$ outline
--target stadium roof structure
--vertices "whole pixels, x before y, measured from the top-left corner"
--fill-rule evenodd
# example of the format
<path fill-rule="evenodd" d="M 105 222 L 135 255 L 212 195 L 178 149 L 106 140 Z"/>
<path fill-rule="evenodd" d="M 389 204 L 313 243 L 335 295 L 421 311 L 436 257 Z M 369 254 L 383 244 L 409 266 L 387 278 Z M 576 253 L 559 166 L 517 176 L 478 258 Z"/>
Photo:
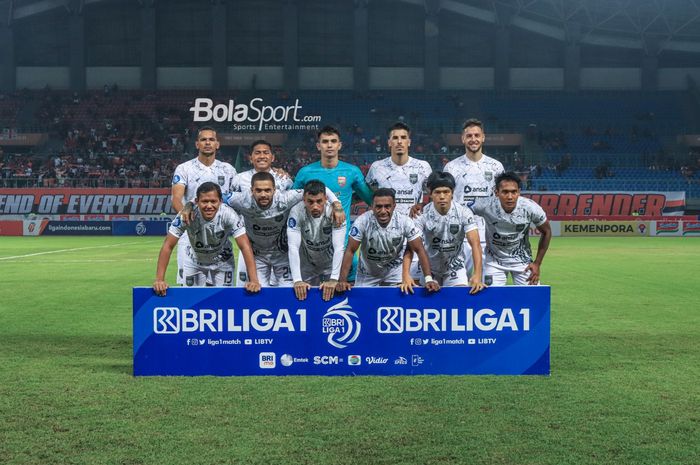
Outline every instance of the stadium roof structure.
<path fill-rule="evenodd" d="M 700 0 L 395 0 L 404 3 L 425 6 L 426 10 L 435 12 L 443 10 L 496 25 L 515 27 L 566 42 L 644 50 L 650 56 L 665 50 L 688 52 L 700 52 Z M 9 22 L 56 8 L 66 8 L 72 11 L 80 11 L 85 5 L 113 0 L 0 0 L 0 11 L 9 11 Z M 154 3 L 161 0 L 139 0 L 138 3 Z M 371 3 L 378 0 L 353 0 L 357 2 Z M 279 0 L 283 2 L 299 0 Z"/>

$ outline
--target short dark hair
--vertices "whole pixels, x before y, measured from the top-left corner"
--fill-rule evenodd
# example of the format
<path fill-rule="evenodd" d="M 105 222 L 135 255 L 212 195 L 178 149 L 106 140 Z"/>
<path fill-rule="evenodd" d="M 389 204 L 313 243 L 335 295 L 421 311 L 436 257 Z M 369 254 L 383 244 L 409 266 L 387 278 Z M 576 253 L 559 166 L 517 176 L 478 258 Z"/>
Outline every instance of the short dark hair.
<path fill-rule="evenodd" d="M 373 196 L 373 200 L 378 197 L 391 197 L 394 202 L 395 202 L 395 197 L 396 193 L 394 189 L 392 188 L 379 188 L 374 192 Z"/>
<path fill-rule="evenodd" d="M 523 188 L 522 187 L 522 182 L 520 177 L 513 171 L 504 172 L 497 176 L 495 180 L 495 186 L 497 190 L 500 188 L 500 184 L 505 181 L 512 181 L 516 183 L 519 189 Z"/>
<path fill-rule="evenodd" d="M 210 192 L 217 192 L 219 199 L 222 199 L 222 193 L 221 189 L 219 185 L 213 182 L 208 181 L 203 183 L 197 188 L 196 193 L 197 200 L 200 196 L 200 194 L 204 194 Z"/>
<path fill-rule="evenodd" d="M 474 126 L 478 126 L 482 131 L 483 132 L 484 131 L 483 124 L 481 121 L 475 118 L 469 118 L 464 122 L 463 126 L 463 130 L 467 129 L 469 127 Z"/>
<path fill-rule="evenodd" d="M 317 136 L 317 140 L 321 139 L 322 134 L 333 134 L 337 135 L 340 140 L 340 134 L 337 128 L 334 127 L 329 125 L 326 125 L 318 131 Z"/>
<path fill-rule="evenodd" d="M 251 144 L 250 149 L 250 153 L 252 154 L 254 150 L 257 145 L 267 145 L 272 153 L 272 145 L 267 141 L 263 139 L 258 139 Z"/>
<path fill-rule="evenodd" d="M 270 181 L 274 184 L 272 185 L 275 186 L 275 181 L 274 177 L 271 173 L 260 171 L 262 172 L 257 172 L 252 176 L 251 181 L 251 187 L 253 186 L 255 182 L 260 181 Z"/>
<path fill-rule="evenodd" d="M 326 186 L 321 180 L 314 179 L 307 182 L 304 186 L 303 190 L 303 194 L 316 195 L 323 193 L 325 196 L 326 190 Z"/>
<path fill-rule="evenodd" d="M 200 136 L 203 131 L 211 131 L 215 133 L 216 134 L 217 130 L 210 126 L 203 126 L 198 129 L 197 135 L 197 139 L 199 139 Z"/>
<path fill-rule="evenodd" d="M 388 135 L 390 135 L 392 131 L 397 130 L 404 130 L 410 135 L 411 129 L 410 131 L 410 127 L 406 124 L 402 122 L 397 122 L 390 126 L 387 132 Z"/>
<path fill-rule="evenodd" d="M 455 180 L 452 174 L 448 172 L 440 171 L 436 171 L 431 173 L 427 180 L 427 186 L 430 192 L 437 188 L 441 187 L 445 187 L 449 188 L 453 192 L 454 192 L 456 184 Z"/>

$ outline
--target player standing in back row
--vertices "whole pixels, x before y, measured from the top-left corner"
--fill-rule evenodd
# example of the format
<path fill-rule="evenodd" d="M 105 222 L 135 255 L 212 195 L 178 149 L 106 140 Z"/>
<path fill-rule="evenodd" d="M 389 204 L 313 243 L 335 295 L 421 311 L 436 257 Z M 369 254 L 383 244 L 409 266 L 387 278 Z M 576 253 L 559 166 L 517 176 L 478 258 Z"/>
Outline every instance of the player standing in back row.
<path fill-rule="evenodd" d="M 385 188 L 391 188 L 395 190 L 396 206 L 396 211 L 407 215 L 414 205 L 421 202 L 425 193 L 427 193 L 426 182 L 432 171 L 430 164 L 426 161 L 413 158 L 409 156 L 409 149 L 411 144 L 410 129 L 406 124 L 399 122 L 390 127 L 387 142 L 390 153 L 390 157 L 372 163 L 366 177 L 366 182 L 372 189 Z"/>
<path fill-rule="evenodd" d="M 465 154 L 445 164 L 444 171 L 452 174 L 455 180 L 454 200 L 465 207 L 471 207 L 476 199 L 492 197 L 495 195 L 495 178 L 505 171 L 501 162 L 484 154 L 482 150 L 485 139 L 485 135 L 481 121 L 474 119 L 469 119 L 463 124 L 462 141 L 465 147 Z M 483 218 L 476 216 L 482 250 L 484 253 L 486 244 L 485 239 L 485 226 Z M 468 243 L 464 244 L 465 262 L 469 270 L 473 267 L 471 249 Z"/>

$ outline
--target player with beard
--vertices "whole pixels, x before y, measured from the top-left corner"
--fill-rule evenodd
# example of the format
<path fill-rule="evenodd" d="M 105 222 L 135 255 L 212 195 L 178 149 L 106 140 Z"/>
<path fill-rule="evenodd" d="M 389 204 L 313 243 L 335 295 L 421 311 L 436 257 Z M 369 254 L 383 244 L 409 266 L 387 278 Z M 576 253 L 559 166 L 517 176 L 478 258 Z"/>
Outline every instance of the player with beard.
<path fill-rule="evenodd" d="M 465 154 L 445 164 L 444 171 L 450 173 L 455 178 L 454 200 L 465 207 L 471 207 L 476 199 L 494 197 L 495 178 L 504 172 L 504 167 L 499 161 L 484 154 L 482 150 L 485 139 L 485 135 L 481 121 L 474 119 L 469 119 L 463 124 L 462 139 L 465 149 Z M 476 217 L 479 232 L 482 252 L 486 249 L 484 219 Z M 470 244 L 465 244 L 464 251 L 468 270 L 473 268 L 471 249 Z"/>
<path fill-rule="evenodd" d="M 265 287 L 271 285 L 271 276 L 276 276 L 276 286 L 286 287 L 293 285 L 289 265 L 286 229 L 288 216 L 292 208 L 303 199 L 303 190 L 276 191 L 273 175 L 267 172 L 258 172 L 252 177 L 250 190 L 231 194 L 226 200 L 227 204 L 243 216 L 254 253 L 258 277 L 261 285 Z M 341 204 L 330 190 L 326 189 L 326 195 L 333 205 L 333 216 L 336 224 L 344 224 L 345 216 Z M 242 288 L 249 279 L 247 272 L 239 274 L 237 286 Z"/>
<path fill-rule="evenodd" d="M 331 300 L 335 291 L 343 256 L 347 225 L 333 225 L 333 208 L 325 193 L 325 186 L 321 181 L 313 180 L 305 184 L 303 201 L 292 208 L 287 224 L 287 232 L 289 249 L 288 253 L 295 293 L 298 299 L 304 300 L 311 286 L 319 286 L 324 300 Z"/>

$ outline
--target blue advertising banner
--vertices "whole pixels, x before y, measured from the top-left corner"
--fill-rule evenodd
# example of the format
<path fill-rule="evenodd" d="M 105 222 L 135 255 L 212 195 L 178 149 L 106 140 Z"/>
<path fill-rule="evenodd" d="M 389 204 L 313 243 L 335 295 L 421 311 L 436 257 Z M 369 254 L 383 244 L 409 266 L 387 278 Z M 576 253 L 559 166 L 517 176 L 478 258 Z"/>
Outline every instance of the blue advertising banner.
<path fill-rule="evenodd" d="M 444 288 L 432 295 L 419 288 L 415 295 L 404 295 L 396 288 L 355 288 L 326 302 L 315 288 L 303 302 L 296 299 L 291 288 L 265 288 L 258 294 L 249 294 L 241 288 L 171 288 L 165 297 L 157 297 L 150 288 L 133 288 L 134 375 L 392 375 L 459 374 L 546 375 L 550 373 L 550 288 L 546 286 L 490 287 L 473 297 L 463 288 Z"/>
<path fill-rule="evenodd" d="M 165 236 L 171 221 L 112 221 L 112 234 L 116 236 L 144 236 Z"/>

